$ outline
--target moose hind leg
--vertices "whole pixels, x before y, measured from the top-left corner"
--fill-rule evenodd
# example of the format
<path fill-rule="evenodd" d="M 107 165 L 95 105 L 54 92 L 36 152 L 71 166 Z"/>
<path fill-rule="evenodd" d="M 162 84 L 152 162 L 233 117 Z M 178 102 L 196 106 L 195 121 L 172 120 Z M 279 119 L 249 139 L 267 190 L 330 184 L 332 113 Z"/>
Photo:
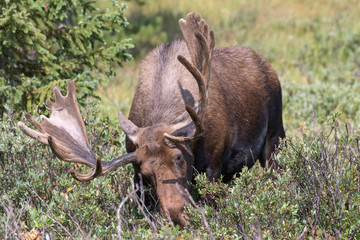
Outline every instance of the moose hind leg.
<path fill-rule="evenodd" d="M 262 167 L 269 167 L 275 170 L 279 168 L 278 164 L 274 158 L 273 159 L 273 154 L 275 150 L 279 143 L 280 138 L 284 138 L 285 136 L 285 132 L 282 125 L 281 126 L 275 133 L 271 134 L 270 135 L 270 130 L 267 134 L 265 144 L 259 159 Z"/>

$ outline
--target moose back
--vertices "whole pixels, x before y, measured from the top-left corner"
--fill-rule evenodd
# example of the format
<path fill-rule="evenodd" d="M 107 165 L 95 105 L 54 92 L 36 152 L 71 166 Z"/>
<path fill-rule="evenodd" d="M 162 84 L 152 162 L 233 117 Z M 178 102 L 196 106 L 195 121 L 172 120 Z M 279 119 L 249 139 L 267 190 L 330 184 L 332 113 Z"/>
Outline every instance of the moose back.
<path fill-rule="evenodd" d="M 84 125 L 77 102 L 74 81 L 69 81 L 66 96 L 62 96 L 58 87 L 54 87 L 55 104 L 49 100 L 45 103 L 49 106 L 50 117 L 41 116 L 41 123 L 37 122 L 28 112 L 25 116 L 40 132 L 34 130 L 19 122 L 20 129 L 26 134 L 49 146 L 57 157 L 65 161 L 85 164 L 94 170 L 88 174 L 79 174 L 73 169 L 69 170 L 72 176 L 80 181 L 88 181 L 129 163 L 133 163 L 135 184 L 142 180 L 150 184 L 155 188 L 160 204 L 161 213 L 170 217 L 172 221 L 182 226 L 186 226 L 188 222 L 183 209 L 190 202 L 186 193 L 188 181 L 193 179 L 194 168 L 199 172 L 205 172 L 210 180 L 216 180 L 222 175 L 224 181 L 228 181 L 245 166 L 252 167 L 258 158 L 262 166 L 278 167 L 272 156 L 280 138 L 285 137 L 282 119 L 282 101 L 280 84 L 276 73 L 266 60 L 249 48 L 238 46 L 214 49 L 215 38 L 204 19 L 199 14 L 189 13 L 185 19 L 178 20 L 185 41 L 176 41 L 160 45 L 147 56 L 141 64 L 139 80 L 128 119 L 120 112 L 118 114 L 120 126 L 127 136 L 126 148 L 128 153 L 114 160 L 107 162 L 95 157 L 89 146 Z"/>

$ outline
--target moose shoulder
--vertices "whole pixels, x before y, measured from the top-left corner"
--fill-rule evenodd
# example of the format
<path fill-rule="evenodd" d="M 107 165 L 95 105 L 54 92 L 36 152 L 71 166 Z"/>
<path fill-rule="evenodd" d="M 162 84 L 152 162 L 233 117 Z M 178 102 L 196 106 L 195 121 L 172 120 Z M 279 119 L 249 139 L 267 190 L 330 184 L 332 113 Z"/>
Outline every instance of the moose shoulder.
<path fill-rule="evenodd" d="M 50 118 L 42 117 L 42 123 L 38 123 L 29 113 L 24 115 L 41 133 L 35 131 L 20 122 L 19 127 L 28 135 L 51 147 L 54 153 L 62 160 L 82 163 L 94 169 L 92 173 L 83 175 L 71 170 L 72 176 L 81 181 L 87 181 L 104 174 L 124 164 L 132 163 L 135 170 L 135 185 L 142 179 L 155 187 L 159 201 L 162 214 L 170 216 L 171 220 L 185 227 L 188 223 L 183 211 L 189 200 L 186 194 L 187 182 L 193 178 L 193 170 L 206 173 L 209 179 L 216 180 L 223 174 L 224 181 L 228 181 L 245 166 L 251 167 L 258 158 L 262 166 L 278 167 L 272 155 L 280 139 L 285 136 L 282 121 L 282 109 L 281 90 L 277 75 L 270 65 L 260 56 L 250 49 L 238 46 L 234 47 L 214 49 L 215 43 L 214 34 L 199 14 L 189 13 L 186 19 L 178 21 L 185 40 L 161 45 L 152 51 L 141 64 L 139 80 L 128 119 L 119 112 L 120 126 L 127 135 L 127 154 L 109 162 L 103 162 L 95 157 L 89 147 L 84 125 L 76 100 L 74 82 L 69 82 L 67 96 L 62 96 L 58 88 L 54 87 L 55 103 L 47 101 L 50 110 Z"/>

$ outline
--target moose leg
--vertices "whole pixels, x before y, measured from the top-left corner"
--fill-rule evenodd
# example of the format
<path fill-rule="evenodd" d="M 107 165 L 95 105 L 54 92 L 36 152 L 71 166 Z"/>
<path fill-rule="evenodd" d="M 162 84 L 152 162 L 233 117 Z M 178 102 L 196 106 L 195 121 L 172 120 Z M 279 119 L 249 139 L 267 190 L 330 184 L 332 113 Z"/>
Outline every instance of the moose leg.
<path fill-rule="evenodd" d="M 222 159 L 223 151 L 222 147 L 218 146 L 217 146 L 212 153 L 207 156 L 207 159 L 209 159 L 209 165 L 206 170 L 206 174 L 209 181 L 216 181 L 220 178 L 222 165 Z"/>
<path fill-rule="evenodd" d="M 221 173 L 221 160 L 219 161 L 214 160 L 217 162 L 220 162 L 220 163 L 215 165 L 215 164 L 211 166 L 208 167 L 206 171 L 206 174 L 209 181 L 217 181 L 215 180 L 219 179 Z"/>
<path fill-rule="evenodd" d="M 272 168 L 275 170 L 279 169 L 278 168 L 278 164 L 273 157 L 273 154 L 275 150 L 278 145 L 280 138 L 284 138 L 285 137 L 285 133 L 283 128 L 281 124 L 281 126 L 276 132 L 271 134 L 270 130 L 267 135 L 265 144 L 259 159 L 262 167 L 268 167 Z"/>

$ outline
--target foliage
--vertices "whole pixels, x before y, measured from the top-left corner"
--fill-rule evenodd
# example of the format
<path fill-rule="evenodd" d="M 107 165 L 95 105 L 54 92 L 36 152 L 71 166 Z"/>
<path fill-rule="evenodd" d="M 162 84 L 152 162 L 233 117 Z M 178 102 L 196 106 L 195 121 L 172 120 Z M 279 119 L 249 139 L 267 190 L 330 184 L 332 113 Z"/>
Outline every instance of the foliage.
<path fill-rule="evenodd" d="M 113 11 L 101 11 L 95 7 L 93 1 L 86 1 L 74 0 L 70 1 L 48 0 L 35 1 L 31 0 L 19 0 L 15 1 L 0 1 L 0 8 L 0 116 L 4 110 L 2 106 L 6 103 L 17 111 L 23 110 L 30 111 L 39 108 L 45 108 L 41 105 L 51 94 L 54 85 L 65 86 L 68 79 L 74 79 L 78 86 L 81 103 L 88 96 L 96 96 L 94 89 L 100 82 L 104 81 L 114 74 L 113 63 L 121 64 L 121 62 L 132 58 L 126 50 L 132 46 L 127 39 L 119 42 L 120 31 L 128 24 L 124 14 L 125 5 L 121 4 L 114 0 L 112 4 Z M 113 41 L 106 42 L 104 38 L 109 35 L 117 39 Z"/>
<path fill-rule="evenodd" d="M 276 157 L 282 168 L 279 172 L 265 171 L 257 163 L 250 171 L 246 168 L 229 184 L 208 182 L 204 173 L 197 175 L 192 187 L 192 194 L 198 206 L 189 206 L 186 211 L 191 221 L 190 228 L 180 229 L 159 215 L 159 210 L 144 205 L 134 192 L 131 182 L 132 167 L 128 166 L 88 183 L 81 183 L 74 180 L 65 172 L 71 165 L 57 160 L 48 148 L 29 138 L 23 138 L 23 134 L 14 126 L 13 115 L 6 113 L 1 125 L 1 137 L 4 141 L 0 144 L 1 162 L 0 179 L 2 183 L 0 188 L 3 213 L 0 214 L 0 234 L 6 238 L 36 232 L 41 235 L 47 234 L 57 238 L 107 238 L 123 237 L 127 239 L 138 239 L 161 238 L 172 239 L 179 238 L 188 239 L 196 237 L 203 239 L 252 239 L 259 235 L 267 239 L 324 238 L 340 238 L 355 239 L 360 237 L 360 219 L 358 215 L 360 208 L 360 159 L 359 134 L 339 120 L 340 114 L 334 114 L 330 117 L 313 119 L 313 132 L 301 127 L 299 135 L 284 140 Z M 116 125 L 109 117 L 99 118 L 97 105 L 90 104 L 88 108 L 82 110 L 91 145 L 97 156 L 102 156 L 104 160 L 110 160 L 124 153 L 124 134 L 118 132 Z"/>
<path fill-rule="evenodd" d="M 337 118 L 341 115 L 336 113 L 324 119 L 320 119 L 321 126 L 317 125 L 313 126 L 314 132 L 306 132 L 300 130 L 301 136 L 295 141 L 289 139 L 286 141 L 287 147 L 286 151 L 281 151 L 277 157 L 286 167 L 285 171 L 289 176 L 286 186 L 287 191 L 291 198 L 297 203 L 298 211 L 298 217 L 316 234 L 321 238 L 327 238 L 330 236 L 336 236 L 336 238 L 356 238 L 360 237 L 358 230 L 360 226 L 360 219 L 358 215 L 360 208 L 360 174 L 359 170 L 360 166 L 360 159 L 359 134 L 355 134 L 349 125 L 339 122 Z"/>
<path fill-rule="evenodd" d="M 360 128 L 360 98 L 359 37 L 360 23 L 358 14 L 360 6 L 355 0 L 283 1 L 276 0 L 252 2 L 235 0 L 223 1 L 179 1 L 157 0 L 144 2 L 142 6 L 133 5 L 130 1 L 129 18 L 136 23 L 124 34 L 133 34 L 140 57 L 161 41 L 176 38 L 178 29 L 177 20 L 189 11 L 199 12 L 204 16 L 215 31 L 217 46 L 241 45 L 250 46 L 271 62 L 279 75 L 282 86 L 284 118 L 287 137 L 282 143 L 276 157 L 282 168 L 280 172 L 265 171 L 258 163 L 250 170 L 245 168 L 231 183 L 208 182 L 204 173 L 196 175 L 190 190 L 196 206 L 190 206 L 185 210 L 191 220 L 189 228 L 181 229 L 161 216 L 158 209 L 144 205 L 134 192 L 132 184 L 132 167 L 128 166 L 87 183 L 75 182 L 66 172 L 73 165 L 57 160 L 48 148 L 27 137 L 16 127 L 16 119 L 23 116 L 8 106 L 0 123 L 0 192 L 1 196 L 0 215 L 0 238 L 17 238 L 31 233 L 58 239 L 69 238 L 83 239 L 114 238 L 137 239 L 354 239 L 360 239 Z M 101 89 L 102 103 L 98 105 L 87 103 L 85 108 L 81 107 L 93 151 L 105 160 L 113 159 L 124 153 L 124 135 L 118 129 L 118 124 L 114 119 L 119 108 L 128 112 L 136 82 L 138 66 L 130 66 L 124 69 L 113 68 L 120 74 Z M 103 31 L 102 39 L 107 42 L 115 40 L 114 36 Z M 95 69 L 87 71 L 91 79 L 98 79 Z M 108 5 L 99 2 L 95 4 L 105 11 Z M 64 89 L 66 81 L 59 78 L 57 83 Z M 90 170 L 74 165 L 84 172 Z"/>

